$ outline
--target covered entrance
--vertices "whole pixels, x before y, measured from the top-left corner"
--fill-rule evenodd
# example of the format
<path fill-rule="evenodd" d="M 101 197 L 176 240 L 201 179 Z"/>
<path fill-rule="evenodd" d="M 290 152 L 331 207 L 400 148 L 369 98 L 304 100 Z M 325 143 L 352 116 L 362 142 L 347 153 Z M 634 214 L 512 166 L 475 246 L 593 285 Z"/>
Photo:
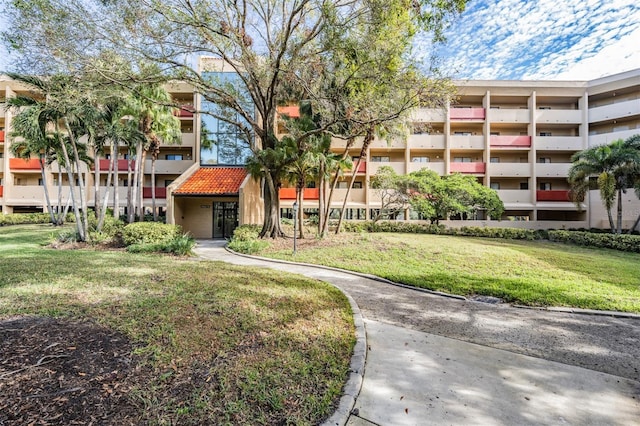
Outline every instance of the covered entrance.
<path fill-rule="evenodd" d="M 238 225 L 238 202 L 236 201 L 231 202 L 227 201 L 213 201 L 213 233 L 212 238 L 216 239 L 220 239 L 224 238 L 227 239 L 231 238 L 235 229 Z"/>

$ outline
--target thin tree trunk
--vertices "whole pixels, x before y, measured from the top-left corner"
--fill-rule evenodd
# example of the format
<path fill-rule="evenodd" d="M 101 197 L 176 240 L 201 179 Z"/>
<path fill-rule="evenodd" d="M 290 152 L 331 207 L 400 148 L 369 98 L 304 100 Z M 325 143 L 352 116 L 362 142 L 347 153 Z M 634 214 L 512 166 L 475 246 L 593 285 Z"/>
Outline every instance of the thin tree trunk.
<path fill-rule="evenodd" d="M 303 218 L 304 214 L 303 213 L 304 191 L 304 185 L 298 192 L 298 217 L 295 219 L 298 220 L 299 226 L 299 238 L 302 239 L 304 238 L 303 228 L 304 222 Z"/>
<path fill-rule="evenodd" d="M 151 159 L 151 191 L 152 205 L 153 221 L 156 222 L 158 221 L 158 218 L 156 206 L 156 184 L 155 169 L 157 156 L 154 152 Z"/>
<path fill-rule="evenodd" d="M 95 215 L 98 220 L 98 223 L 100 223 L 100 218 L 103 217 L 101 208 L 100 203 L 100 182 L 101 172 L 100 167 L 99 150 L 95 144 L 93 145 L 94 163 L 94 209 Z"/>
<path fill-rule="evenodd" d="M 85 187 L 84 178 L 81 172 L 81 165 L 77 148 L 75 137 L 72 132 L 67 118 L 64 118 L 65 125 L 71 144 L 74 156 L 75 165 L 78 175 L 79 191 L 80 203 L 81 201 L 82 215 L 83 223 L 82 224 L 84 231 L 85 239 L 88 235 L 88 222 L 87 201 L 85 195 Z"/>
<path fill-rule="evenodd" d="M 367 133 L 363 141 L 363 145 L 361 150 L 360 155 L 353 170 L 349 185 L 346 192 L 343 202 L 335 234 L 339 234 L 341 225 L 344 217 L 347 202 L 351 189 L 356 178 L 359 167 L 362 162 L 363 158 L 367 159 L 366 158 L 368 147 L 374 138 L 373 127 L 367 131 Z"/>
<path fill-rule="evenodd" d="M 115 162 L 113 156 L 111 156 L 107 172 L 107 179 L 105 187 L 105 192 L 101 207 L 100 208 L 100 213 L 97 226 L 97 231 L 101 232 L 104 222 L 106 215 L 108 204 L 109 193 L 109 189 L 111 185 L 114 169 L 114 164 Z"/>
<path fill-rule="evenodd" d="M 66 211 L 68 211 L 68 208 L 70 197 L 68 197 L 65 209 L 66 210 L 64 215 L 60 214 L 63 209 L 62 204 L 62 177 L 63 179 L 62 168 L 60 162 L 58 162 L 58 191 L 57 212 L 58 216 L 56 222 L 57 225 L 60 226 L 65 223 L 66 217 Z"/>
<path fill-rule="evenodd" d="M 82 218 L 79 209 L 78 205 L 75 199 L 75 194 L 73 182 L 74 177 L 71 168 L 71 163 L 66 146 L 63 140 L 61 145 L 65 161 L 69 182 L 70 196 L 72 201 L 72 205 L 74 210 L 74 214 L 76 222 L 76 227 L 79 237 L 81 241 L 86 241 L 86 235 L 85 230 L 82 223 Z"/>
<path fill-rule="evenodd" d="M 618 189 L 618 193 L 617 214 L 617 234 L 621 234 L 622 232 L 622 189 Z"/>
<path fill-rule="evenodd" d="M 135 219 L 135 211 L 136 195 L 135 189 L 137 177 L 137 170 L 136 168 L 139 163 L 139 159 L 136 155 L 136 161 L 132 170 L 132 165 L 131 154 L 129 154 L 128 167 L 128 222 L 133 223 Z"/>
<path fill-rule="evenodd" d="M 115 219 L 120 219 L 120 214 L 119 210 L 120 206 L 119 193 L 119 153 L 118 142 L 117 140 L 113 142 L 111 154 L 115 162 L 113 167 L 114 175 L 113 180 L 114 178 L 113 189 L 114 193 L 113 202 L 113 209 L 114 207 L 113 215 Z"/>
<path fill-rule="evenodd" d="M 639 214 L 636 220 L 632 226 L 629 230 L 629 233 L 633 233 L 640 223 L 640 214 Z"/>
<path fill-rule="evenodd" d="M 615 226 L 613 218 L 611 211 L 611 208 L 607 208 L 607 213 L 610 226 L 611 233 L 615 233 Z"/>
<path fill-rule="evenodd" d="M 141 156 L 140 163 L 138 170 L 139 175 L 138 178 L 138 194 L 139 216 L 139 221 L 142 222 L 144 221 L 145 212 L 144 205 L 144 165 L 146 158 L 146 153 L 147 152 L 143 151 Z"/>
<path fill-rule="evenodd" d="M 321 235 L 323 219 L 324 217 L 324 203 L 326 186 L 325 171 L 325 161 L 321 158 L 319 167 L 318 180 L 319 195 L 318 200 L 318 220 L 317 229 L 318 235 Z"/>
<path fill-rule="evenodd" d="M 46 176 L 43 158 L 40 158 L 39 163 L 41 171 L 41 175 L 46 204 L 48 212 L 50 216 L 51 224 L 55 226 L 57 223 L 53 210 L 53 208 L 50 197 L 46 180 Z"/>
<path fill-rule="evenodd" d="M 326 200 L 326 204 L 323 221 L 320 232 L 320 237 L 323 238 L 327 235 L 328 231 L 328 225 L 330 217 L 331 208 L 331 204 L 333 197 L 334 192 L 337 186 L 339 178 L 340 167 L 340 163 L 345 160 L 349 153 L 350 148 L 352 147 L 356 140 L 352 138 L 347 141 L 345 149 L 342 155 L 341 160 L 338 164 L 334 175 L 332 179 L 330 191 L 328 196 Z"/>

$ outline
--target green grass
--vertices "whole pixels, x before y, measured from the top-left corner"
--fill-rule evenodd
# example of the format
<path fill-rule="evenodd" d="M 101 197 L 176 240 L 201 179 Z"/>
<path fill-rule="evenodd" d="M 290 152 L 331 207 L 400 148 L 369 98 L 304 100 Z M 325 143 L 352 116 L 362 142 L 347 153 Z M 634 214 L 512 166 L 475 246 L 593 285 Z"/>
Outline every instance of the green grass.
<path fill-rule="evenodd" d="M 289 246 L 286 250 L 275 248 L 266 249 L 259 254 L 276 258 L 327 265 L 372 274 L 409 285 L 466 296 L 485 295 L 499 297 L 510 302 L 534 306 L 564 306 L 640 313 L 640 253 L 626 253 L 605 249 L 593 249 L 558 243 L 410 234 L 375 233 L 371 234 L 343 234 L 327 242 L 305 243 L 293 259 Z"/>
<path fill-rule="evenodd" d="M 330 414 L 339 397 L 347 373 L 354 337 L 350 307 L 343 294 L 329 285 L 302 277 L 263 269 L 230 266 L 224 263 L 180 260 L 168 256 L 133 254 L 120 251 L 55 250 L 42 247 L 50 238 L 51 226 L 33 226 L 0 227 L 0 318 L 25 314 L 89 319 L 124 333 L 137 344 L 136 352 L 152 373 L 131 394 L 141 408 L 141 423 L 160 421 L 167 424 L 315 424 Z"/>

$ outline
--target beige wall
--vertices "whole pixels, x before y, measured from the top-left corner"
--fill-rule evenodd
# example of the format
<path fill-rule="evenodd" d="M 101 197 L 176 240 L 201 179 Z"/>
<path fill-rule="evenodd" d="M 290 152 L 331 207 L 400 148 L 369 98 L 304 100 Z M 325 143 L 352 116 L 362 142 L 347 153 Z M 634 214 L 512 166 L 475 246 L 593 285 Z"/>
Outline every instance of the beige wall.
<path fill-rule="evenodd" d="M 241 187 L 239 197 L 239 221 L 240 225 L 245 224 L 262 224 L 264 217 L 264 201 L 261 195 L 261 191 L 260 182 L 248 176 Z"/>
<path fill-rule="evenodd" d="M 590 191 L 588 203 L 590 222 L 590 227 L 603 228 L 608 228 L 609 224 L 606 211 L 602 203 L 599 192 L 600 191 Z M 628 229 L 634 222 L 640 214 L 640 201 L 636 196 L 634 192 L 630 190 L 627 194 L 623 194 L 623 228 Z M 617 211 L 617 202 L 613 206 L 612 212 L 615 222 Z"/>
<path fill-rule="evenodd" d="M 189 198 L 175 197 L 174 204 L 175 223 L 181 226 L 185 232 L 188 232 L 196 238 L 212 238 L 213 230 L 213 198 Z M 236 200 L 230 199 L 228 201 L 234 201 Z M 221 199 L 220 201 L 226 201 Z"/>

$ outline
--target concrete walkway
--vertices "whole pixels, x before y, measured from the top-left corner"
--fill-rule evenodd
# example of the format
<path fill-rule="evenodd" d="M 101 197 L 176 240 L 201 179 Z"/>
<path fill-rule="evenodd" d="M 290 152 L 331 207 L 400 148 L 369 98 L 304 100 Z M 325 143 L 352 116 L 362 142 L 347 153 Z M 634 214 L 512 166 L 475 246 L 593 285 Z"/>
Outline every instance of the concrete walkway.
<path fill-rule="evenodd" d="M 366 367 L 361 389 L 352 412 L 341 420 L 351 426 L 382 425 L 427 425 L 454 424 L 509 425 L 564 424 L 587 425 L 640 425 L 640 320 L 531 310 L 446 298 L 391 285 L 349 273 L 310 266 L 286 264 L 235 255 L 226 251 L 222 241 L 198 241 L 196 253 L 203 258 L 237 264 L 271 268 L 300 274 L 332 283 L 354 299 L 363 314 L 367 338 Z"/>

